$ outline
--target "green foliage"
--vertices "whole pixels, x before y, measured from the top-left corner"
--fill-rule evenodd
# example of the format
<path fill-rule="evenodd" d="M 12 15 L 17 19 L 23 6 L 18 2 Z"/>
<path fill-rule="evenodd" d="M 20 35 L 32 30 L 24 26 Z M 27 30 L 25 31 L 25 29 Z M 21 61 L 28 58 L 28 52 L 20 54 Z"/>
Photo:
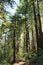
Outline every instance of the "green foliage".
<path fill-rule="evenodd" d="M 35 60 L 37 56 L 37 54 L 33 51 L 28 52 L 30 53 L 26 53 L 25 58 L 26 61 L 31 62 Z"/>
<path fill-rule="evenodd" d="M 33 51 L 28 53 L 27 55 L 26 53 L 26 61 L 31 64 L 38 65 L 39 65 L 43 64 L 43 50 L 38 50 L 38 52 L 33 52 Z"/>

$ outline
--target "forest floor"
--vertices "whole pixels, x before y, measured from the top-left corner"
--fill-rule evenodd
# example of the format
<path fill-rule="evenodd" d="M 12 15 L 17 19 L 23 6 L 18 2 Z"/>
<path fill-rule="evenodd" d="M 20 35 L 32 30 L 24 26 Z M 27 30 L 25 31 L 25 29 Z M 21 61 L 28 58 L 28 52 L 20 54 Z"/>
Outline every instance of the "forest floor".
<path fill-rule="evenodd" d="M 33 59 L 32 58 L 31 62 L 28 62 L 24 61 L 26 62 L 23 61 L 17 62 L 12 65 L 43 65 L 43 54 L 42 54 L 40 55 L 39 55 Z"/>
<path fill-rule="evenodd" d="M 15 63 L 12 65 L 43 65 L 43 64 L 39 64 L 35 63 L 37 64 L 32 63 L 28 64 L 23 62 L 18 62 L 20 63 Z"/>
<path fill-rule="evenodd" d="M 33 62 L 28 63 L 26 62 L 22 62 L 24 61 L 14 63 L 13 65 L 43 65 L 43 56 L 41 60 L 41 58 L 38 58 L 38 60 L 36 60 Z"/>

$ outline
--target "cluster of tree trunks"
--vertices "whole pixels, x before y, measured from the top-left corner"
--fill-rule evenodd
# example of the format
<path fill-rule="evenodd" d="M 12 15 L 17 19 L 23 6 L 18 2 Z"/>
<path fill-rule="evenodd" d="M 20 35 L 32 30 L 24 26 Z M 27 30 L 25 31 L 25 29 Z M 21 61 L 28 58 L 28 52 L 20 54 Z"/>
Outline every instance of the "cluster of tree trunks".
<path fill-rule="evenodd" d="M 33 6 L 34 16 L 35 24 L 36 34 L 37 44 L 37 48 L 43 49 L 43 43 L 42 45 L 43 41 L 43 36 L 41 24 L 41 20 L 40 13 L 38 0 L 37 1 L 37 8 L 38 14 L 36 15 L 35 3 L 33 1 Z M 37 26 L 37 24 L 38 24 L 38 25 Z"/>
<path fill-rule="evenodd" d="M 41 25 L 41 20 L 40 16 L 39 5 L 38 0 L 37 1 L 37 10 L 38 14 L 36 15 L 35 2 L 33 2 L 32 6 L 33 4 L 33 12 L 34 16 L 35 26 L 36 37 L 37 45 L 36 43 L 37 48 L 39 48 L 43 49 L 43 44 L 42 46 L 43 40 L 42 41 L 43 37 Z M 32 50 L 36 49 L 35 48 L 35 46 L 34 42 L 35 44 L 34 39 L 34 32 L 32 28 L 32 34 L 31 32 L 32 36 L 32 45 L 30 47 L 30 44 L 29 33 L 29 29 L 27 24 L 26 27 L 26 36 L 25 37 L 27 38 L 24 38 L 26 41 L 25 40 L 26 46 L 25 46 L 27 54 L 30 50 L 32 46 Z M 13 43 L 14 53 L 14 57 L 13 61 L 15 62 L 16 61 L 15 56 L 16 58 L 15 53 L 15 48 L 16 50 L 15 45 L 16 45 L 15 38 L 15 31 L 14 29 L 14 33 L 13 37 L 14 35 Z M 37 24 L 38 24 L 38 25 L 37 26 Z M 24 32 L 24 34 L 25 34 L 25 33 Z M 25 45 L 25 44 L 24 43 L 24 45 Z"/>

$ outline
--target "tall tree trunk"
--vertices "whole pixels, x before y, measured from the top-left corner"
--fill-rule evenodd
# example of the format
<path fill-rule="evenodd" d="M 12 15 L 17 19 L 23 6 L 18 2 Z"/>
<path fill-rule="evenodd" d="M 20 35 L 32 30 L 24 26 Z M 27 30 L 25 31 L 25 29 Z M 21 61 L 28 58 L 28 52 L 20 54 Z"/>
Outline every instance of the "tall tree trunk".
<path fill-rule="evenodd" d="M 37 5 L 38 15 L 39 27 L 39 35 L 40 33 L 39 38 L 39 42 L 38 46 L 42 49 L 43 49 L 43 44 L 42 46 L 43 40 L 43 36 L 42 32 L 41 21 L 40 13 L 39 4 L 38 0 L 37 1 Z"/>
<path fill-rule="evenodd" d="M 13 64 L 16 60 L 15 59 L 16 56 L 15 55 L 15 48 L 16 50 L 15 45 L 15 30 L 14 28 L 13 37 L 13 48 L 14 52 L 13 53 Z"/>
<path fill-rule="evenodd" d="M 34 33 L 32 28 L 32 50 L 35 50 L 34 41 Z"/>
<path fill-rule="evenodd" d="M 39 4 L 38 0 L 37 0 L 37 4 L 38 14 L 39 26 L 39 31 L 40 35 L 42 32 L 41 21 L 40 13 L 39 8 Z"/>
<path fill-rule="evenodd" d="M 29 44 L 29 29 L 27 24 L 26 27 L 26 52 L 28 53 L 30 49 Z"/>
<path fill-rule="evenodd" d="M 39 44 L 38 33 L 37 22 L 36 14 L 35 7 L 35 3 L 33 1 L 33 10 L 34 14 L 35 26 L 36 34 L 37 44 Z"/>

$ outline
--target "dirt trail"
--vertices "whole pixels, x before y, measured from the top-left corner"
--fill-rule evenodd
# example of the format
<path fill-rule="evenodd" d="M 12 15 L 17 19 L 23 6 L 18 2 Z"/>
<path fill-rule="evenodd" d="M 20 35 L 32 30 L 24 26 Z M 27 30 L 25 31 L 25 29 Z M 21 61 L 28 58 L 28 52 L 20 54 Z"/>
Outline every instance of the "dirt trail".
<path fill-rule="evenodd" d="M 15 63 L 12 65 L 26 65 L 26 62 L 17 62 L 19 63 Z"/>

